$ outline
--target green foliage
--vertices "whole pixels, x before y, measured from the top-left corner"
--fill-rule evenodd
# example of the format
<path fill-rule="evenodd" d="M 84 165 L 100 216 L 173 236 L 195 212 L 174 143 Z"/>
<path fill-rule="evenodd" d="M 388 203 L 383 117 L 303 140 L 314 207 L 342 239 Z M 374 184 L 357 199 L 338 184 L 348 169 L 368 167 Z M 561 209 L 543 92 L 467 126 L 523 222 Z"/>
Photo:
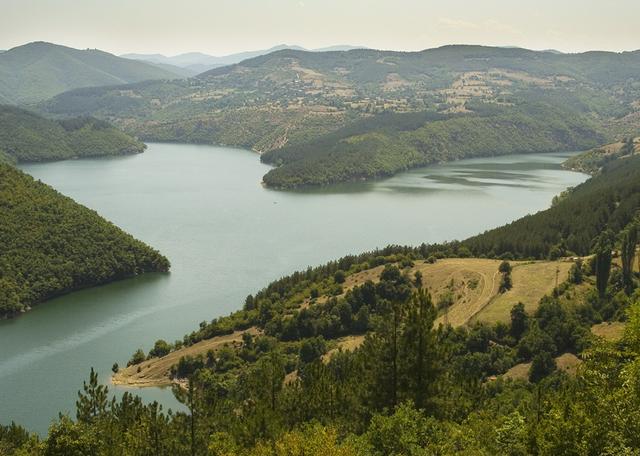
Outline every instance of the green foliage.
<path fill-rule="evenodd" d="M 606 230 L 597 238 L 595 248 L 595 264 L 596 284 L 600 297 L 603 298 L 607 290 L 611 270 L 612 258 L 612 251 L 614 247 L 613 243 L 614 239 L 613 234 L 610 230 Z"/>
<path fill-rule="evenodd" d="M 145 361 L 146 357 L 143 350 L 139 347 L 134 353 L 129 361 L 128 360 L 127 366 L 136 365 L 141 363 Z"/>
<path fill-rule="evenodd" d="M 89 423 L 101 415 L 105 413 L 108 399 L 108 387 L 98 384 L 98 377 L 96 372 L 91 367 L 89 383 L 83 381 L 83 392 L 78 392 L 78 399 L 76 402 L 76 417 L 79 422 Z"/>
<path fill-rule="evenodd" d="M 569 279 L 572 283 L 577 284 L 581 284 L 584 279 L 583 264 L 582 259 L 578 258 L 572 265 L 569 274 Z"/>
<path fill-rule="evenodd" d="M 137 153 L 143 152 L 146 146 L 140 142 L 103 121 L 88 117 L 69 119 L 58 121 L 47 119 L 29 111 L 14 107 L 0 105 L 0 150 L 6 161 L 17 162 L 27 162 L 57 160 L 82 157 L 109 156 Z"/>
<path fill-rule="evenodd" d="M 633 265 L 636 254 L 636 247 L 638 243 L 638 220 L 634 220 L 625 228 L 621 234 L 621 257 L 623 281 L 624 289 L 629 293 L 633 288 Z"/>
<path fill-rule="evenodd" d="M 528 316 L 525 310 L 523 303 L 519 302 L 518 304 L 514 305 L 510 313 L 511 319 L 511 334 L 517 341 L 521 338 L 528 326 Z"/>
<path fill-rule="evenodd" d="M 171 344 L 170 344 L 163 340 L 159 338 L 155 343 L 153 348 L 149 352 L 149 357 L 162 357 L 166 355 L 171 352 L 172 348 Z"/>
<path fill-rule="evenodd" d="M 566 161 L 563 165 L 567 168 L 594 175 L 601 171 L 601 169 L 611 162 L 621 158 L 627 157 L 635 153 L 634 138 L 627 138 L 622 143 L 615 151 L 615 144 L 604 147 L 595 148 L 572 157 Z M 613 152 L 609 149 L 613 148 Z"/>
<path fill-rule="evenodd" d="M 499 293 L 504 293 L 512 288 L 513 284 L 512 283 L 512 278 L 511 274 L 512 268 L 509 262 L 503 261 L 499 267 L 499 271 L 501 274 L 501 278 L 499 288 Z"/>
<path fill-rule="evenodd" d="M 546 351 L 541 351 L 543 352 L 536 353 L 532 360 L 531 366 L 529 372 L 529 381 L 533 383 L 537 383 L 552 373 L 556 369 L 556 365 L 555 361 L 550 353 Z"/>
<path fill-rule="evenodd" d="M 265 153 L 260 157 L 264 162 L 282 165 L 270 171 L 263 179 L 267 185 L 279 188 L 288 188 L 303 185 L 322 185 L 341 181 L 386 176 L 408 168 L 458 159 L 489 155 L 583 149 L 602 142 L 604 138 L 588 119 L 572 115 L 553 105 L 522 108 L 506 108 L 485 114 L 447 116 L 430 113 L 386 114 L 363 120 L 309 143 L 288 146 Z"/>
<path fill-rule="evenodd" d="M 15 315 L 49 298 L 78 289 L 105 283 L 147 272 L 158 271 L 168 271 L 170 262 L 156 251 L 125 233 L 90 210 L 78 204 L 11 166 L 0 164 L 0 268 L 0 317 Z"/>

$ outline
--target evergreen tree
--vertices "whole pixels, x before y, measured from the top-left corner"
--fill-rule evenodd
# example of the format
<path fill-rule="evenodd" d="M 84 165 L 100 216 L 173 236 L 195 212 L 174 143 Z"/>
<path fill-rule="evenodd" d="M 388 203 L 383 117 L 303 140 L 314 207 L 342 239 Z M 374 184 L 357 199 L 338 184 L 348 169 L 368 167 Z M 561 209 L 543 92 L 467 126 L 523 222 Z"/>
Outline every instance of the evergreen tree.
<path fill-rule="evenodd" d="M 105 413 L 108 401 L 108 388 L 104 385 L 98 384 L 98 376 L 92 366 L 90 373 L 89 383 L 83 381 L 83 392 L 78 391 L 78 400 L 76 401 L 77 417 L 78 421 L 85 422 L 90 422 Z"/>
<path fill-rule="evenodd" d="M 404 396 L 412 400 L 418 409 L 426 407 L 433 391 L 435 381 L 442 368 L 440 364 L 440 352 L 434 322 L 437 314 L 430 295 L 423 289 L 419 289 L 412 296 L 402 332 L 401 348 L 402 374 L 405 392 Z"/>
<path fill-rule="evenodd" d="M 623 282 L 626 292 L 631 293 L 633 286 L 633 266 L 636 250 L 636 246 L 638 242 L 638 228 L 636 222 L 632 222 L 623 231 L 621 235 L 621 256 L 622 266 Z"/>
<path fill-rule="evenodd" d="M 595 252 L 596 255 L 595 260 L 596 286 L 600 297 L 602 298 L 605 296 L 608 284 L 611 269 L 613 242 L 613 233 L 609 230 L 607 230 L 601 234 L 596 241 Z"/>

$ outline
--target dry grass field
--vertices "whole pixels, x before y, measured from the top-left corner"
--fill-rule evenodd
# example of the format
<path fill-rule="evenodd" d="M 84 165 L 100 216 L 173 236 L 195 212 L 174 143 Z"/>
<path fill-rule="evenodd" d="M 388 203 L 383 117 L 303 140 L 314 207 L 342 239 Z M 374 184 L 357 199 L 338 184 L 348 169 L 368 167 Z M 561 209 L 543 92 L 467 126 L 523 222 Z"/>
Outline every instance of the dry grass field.
<path fill-rule="evenodd" d="M 572 262 L 536 262 L 525 264 L 513 264 L 512 276 L 513 280 L 513 288 L 505 293 L 495 296 L 488 305 L 481 310 L 475 317 L 478 321 L 493 323 L 500 321 L 509 322 L 511 308 L 519 302 L 523 303 L 527 312 L 531 314 L 535 311 L 540 300 L 543 296 L 552 293 L 556 283 L 556 271 L 558 275 L 558 283 L 566 282 Z"/>
<path fill-rule="evenodd" d="M 256 335 L 260 332 L 255 328 L 251 328 L 245 331 L 237 331 L 231 334 L 217 337 L 199 342 L 191 346 L 174 351 L 163 357 L 159 358 L 152 358 L 141 363 L 141 364 L 123 368 L 112 377 L 112 383 L 115 385 L 122 385 L 140 387 L 165 386 L 171 385 L 170 371 L 172 366 L 177 364 L 181 357 L 189 355 L 194 356 L 200 354 L 205 354 L 210 350 L 217 350 L 228 344 L 231 345 L 239 345 L 242 340 L 242 335 L 246 332 Z"/>
<path fill-rule="evenodd" d="M 446 316 L 441 314 L 436 323 L 445 323 L 445 319 L 451 326 L 460 326 L 476 320 L 488 322 L 509 321 L 512 306 L 520 302 L 524 303 L 527 312 L 532 313 L 543 296 L 552 292 L 556 284 L 556 272 L 558 272 L 558 282 L 561 283 L 567 279 L 572 262 L 568 261 L 512 262 L 513 288 L 505 293 L 499 294 L 500 274 L 498 270 L 501 260 L 470 258 L 451 258 L 439 260 L 435 263 L 417 263 L 406 272 L 412 276 L 417 271 L 422 272 L 424 285 L 431 293 L 435 304 L 448 295 L 453 301 Z M 376 283 L 384 267 L 380 266 L 347 276 L 342 288 L 345 292 L 369 280 Z M 319 297 L 316 303 L 321 304 L 326 301 L 327 297 Z M 309 306 L 308 300 L 302 306 Z"/>
<path fill-rule="evenodd" d="M 563 371 L 570 375 L 575 375 L 578 367 L 582 361 L 577 357 L 570 353 L 565 353 L 555 358 L 556 365 L 558 370 Z M 514 366 L 503 375 L 504 378 L 516 380 L 527 380 L 531 363 L 521 363 Z"/>
<path fill-rule="evenodd" d="M 591 332 L 595 335 L 600 337 L 608 341 L 616 341 L 622 338 L 624 331 L 625 323 L 621 322 L 605 322 L 598 324 L 591 327 Z"/>

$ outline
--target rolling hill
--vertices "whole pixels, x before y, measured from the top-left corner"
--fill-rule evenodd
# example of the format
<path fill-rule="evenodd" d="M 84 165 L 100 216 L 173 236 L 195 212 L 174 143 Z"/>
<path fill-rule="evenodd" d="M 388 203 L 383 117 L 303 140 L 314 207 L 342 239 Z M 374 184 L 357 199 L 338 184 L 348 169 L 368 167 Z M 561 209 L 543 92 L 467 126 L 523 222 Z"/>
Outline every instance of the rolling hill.
<path fill-rule="evenodd" d="M 160 54 L 124 54 L 120 57 L 149 62 L 154 64 L 169 65 L 182 68 L 190 72 L 194 75 L 205 72 L 212 69 L 228 65 L 236 64 L 242 61 L 285 49 L 306 51 L 306 49 L 299 46 L 282 44 L 266 49 L 254 51 L 248 51 L 231 54 L 223 56 L 214 56 L 198 52 L 193 52 L 181 54 L 173 56 L 167 56 Z M 344 45 L 338 45 L 310 50 L 310 52 L 344 51 L 354 49 L 358 49 L 362 47 Z"/>
<path fill-rule="evenodd" d="M 0 278 L 0 318 L 10 317 L 27 310 L 34 305 L 52 297 L 82 288 L 98 285 L 148 272 L 169 270 L 169 261 L 159 253 L 121 230 L 92 211 L 11 166 L 0 163 Z"/>
<path fill-rule="evenodd" d="M 29 111 L 17 107 L 0 105 L 0 160 L 13 163 L 20 162 L 46 161 L 85 157 L 123 155 L 143 152 L 146 146 L 142 143 L 104 121 L 88 117 L 59 120 L 47 119 Z"/>
<path fill-rule="evenodd" d="M 44 42 L 35 42 L 13 48 L 0 54 L 0 103 L 11 104 L 28 104 L 44 100 L 65 91 L 81 87 L 113 85 L 129 83 L 152 79 L 173 79 L 181 76 L 174 72 L 146 63 L 121 58 L 103 51 L 92 49 L 80 50 Z"/>
<path fill-rule="evenodd" d="M 440 160 L 459 158 L 456 149 L 474 150 L 473 154 L 495 154 L 489 141 L 477 148 L 468 141 L 483 140 L 487 127 L 513 117 L 512 125 L 501 125 L 503 138 L 513 134 L 524 149 L 514 146 L 506 149 L 517 152 L 588 148 L 640 128 L 640 52 L 560 54 L 522 49 L 473 46 L 449 46 L 417 52 L 398 52 L 358 49 L 347 51 L 314 52 L 282 50 L 209 71 L 187 80 L 141 82 L 124 86 L 80 89 L 61 94 L 39 106 L 53 115 L 90 115 L 109 120 L 146 140 L 223 144 L 245 147 L 265 153 L 263 160 L 280 168 L 264 182 L 277 187 L 320 184 L 387 175 L 410 166 L 430 163 L 435 155 Z M 386 153 L 388 143 L 396 144 L 398 136 L 406 137 L 401 153 Z M 554 141 L 531 148 L 526 141 L 535 142 L 536 137 L 550 138 Z M 328 173 L 321 169 L 329 153 L 333 169 Z M 445 140 L 429 132 L 434 129 L 445 133 Z"/>

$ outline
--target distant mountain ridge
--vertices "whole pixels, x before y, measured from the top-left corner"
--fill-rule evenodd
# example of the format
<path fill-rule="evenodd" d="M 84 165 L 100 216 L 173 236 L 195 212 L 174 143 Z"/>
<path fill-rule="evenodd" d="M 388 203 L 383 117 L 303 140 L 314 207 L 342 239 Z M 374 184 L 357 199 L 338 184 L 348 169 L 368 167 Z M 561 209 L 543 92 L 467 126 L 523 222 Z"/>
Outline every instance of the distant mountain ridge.
<path fill-rule="evenodd" d="M 294 50 L 314 52 L 345 51 L 355 49 L 366 49 L 362 46 L 338 45 L 314 49 L 306 49 L 302 46 L 282 44 L 267 49 L 252 51 L 247 51 L 221 56 L 214 56 L 198 52 L 185 53 L 173 56 L 167 56 L 160 54 L 138 54 L 134 53 L 122 54 L 120 57 L 148 62 L 155 64 L 170 65 L 188 70 L 194 75 L 219 67 L 238 63 L 244 60 L 282 50 Z"/>
<path fill-rule="evenodd" d="M 40 105 L 41 110 L 57 116 L 90 115 L 107 120 L 144 140 L 222 144 L 254 149 L 262 153 L 261 160 L 277 167 L 263 179 L 268 186 L 284 188 L 387 176 L 402 169 L 456 158 L 503 153 L 586 149 L 640 131 L 640 52 L 617 53 L 596 51 L 577 54 L 558 54 L 546 51 L 466 45 L 451 45 L 417 52 L 404 52 L 357 49 L 344 52 L 313 52 L 283 49 L 204 72 L 187 80 L 150 81 L 122 86 L 80 89 L 62 94 Z"/>
<path fill-rule="evenodd" d="M 106 52 L 94 49 L 81 50 L 45 42 L 32 42 L 0 53 L 0 103 L 15 104 L 27 104 L 39 102 L 66 91 L 78 88 L 131 83 L 154 79 L 173 79 L 184 76 L 175 71 L 171 71 L 151 64 L 122 58 Z"/>

